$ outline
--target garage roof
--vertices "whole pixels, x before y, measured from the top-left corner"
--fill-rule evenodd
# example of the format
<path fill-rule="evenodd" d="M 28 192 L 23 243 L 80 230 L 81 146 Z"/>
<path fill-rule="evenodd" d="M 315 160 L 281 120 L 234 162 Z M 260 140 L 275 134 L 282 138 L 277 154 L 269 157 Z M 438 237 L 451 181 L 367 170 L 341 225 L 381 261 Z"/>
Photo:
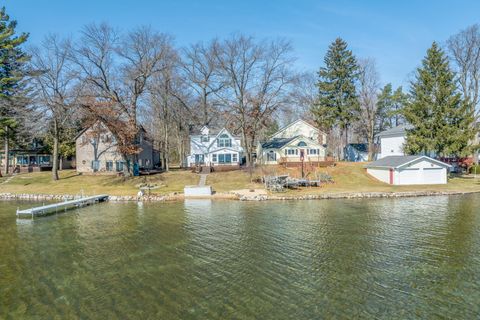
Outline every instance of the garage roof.
<path fill-rule="evenodd" d="M 419 159 L 423 158 L 428 161 L 433 162 L 445 167 L 449 167 L 451 166 L 445 163 L 426 156 L 418 155 L 414 155 L 412 156 L 388 156 L 375 161 L 371 163 L 366 165 L 365 167 L 370 168 L 378 167 L 385 168 L 393 168 L 393 169 L 402 167 L 406 165 Z"/>

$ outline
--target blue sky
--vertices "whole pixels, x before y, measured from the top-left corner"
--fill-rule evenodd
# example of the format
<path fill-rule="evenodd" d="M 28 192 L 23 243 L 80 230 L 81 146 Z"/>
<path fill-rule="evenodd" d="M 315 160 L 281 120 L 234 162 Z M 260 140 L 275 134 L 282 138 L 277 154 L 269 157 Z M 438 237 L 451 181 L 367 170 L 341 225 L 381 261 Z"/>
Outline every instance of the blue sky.
<path fill-rule="evenodd" d="M 433 41 L 443 44 L 449 36 L 474 23 L 480 22 L 480 1 L 407 0 L 387 1 L 374 0 L 354 1 L 298 0 L 294 1 L 280 0 L 241 0 L 234 1 L 220 0 L 187 1 L 177 0 L 164 1 L 141 0 L 0 0 L 6 7 L 8 13 L 19 22 L 19 30 L 30 32 L 33 45 L 49 33 L 75 35 L 83 25 L 93 22 L 107 22 L 124 30 L 147 23 L 159 31 L 170 33 L 175 36 L 177 45 L 181 46 L 198 41 L 227 36 L 234 32 L 240 32 L 260 37 L 284 37 L 292 41 L 297 59 L 297 67 L 302 70 L 316 70 L 323 64 L 323 57 L 329 44 L 338 36 L 344 38 L 358 57 L 370 57 L 376 60 L 383 84 L 391 81 L 394 85 L 407 85 L 412 73 Z"/>

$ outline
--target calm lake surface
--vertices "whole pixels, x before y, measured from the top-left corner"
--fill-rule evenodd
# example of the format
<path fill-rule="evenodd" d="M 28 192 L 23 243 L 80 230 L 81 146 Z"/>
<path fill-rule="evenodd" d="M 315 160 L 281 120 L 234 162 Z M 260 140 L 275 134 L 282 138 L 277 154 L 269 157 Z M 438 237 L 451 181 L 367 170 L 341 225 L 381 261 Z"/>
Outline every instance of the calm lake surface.
<path fill-rule="evenodd" d="M 106 203 L 54 216 L 33 220 L 16 220 L 15 209 L 29 203 L 0 201 L 0 319 L 116 319 L 260 319 L 377 318 L 438 318 L 477 319 L 480 315 L 480 195 L 367 200 L 336 200 L 284 202 L 189 201 L 174 203 Z"/>

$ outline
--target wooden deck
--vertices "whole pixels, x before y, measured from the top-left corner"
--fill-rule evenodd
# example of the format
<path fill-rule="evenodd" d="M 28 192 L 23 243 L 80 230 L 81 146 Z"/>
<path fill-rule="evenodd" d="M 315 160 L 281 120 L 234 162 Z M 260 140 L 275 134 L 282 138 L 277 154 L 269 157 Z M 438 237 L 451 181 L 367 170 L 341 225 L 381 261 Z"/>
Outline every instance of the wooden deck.
<path fill-rule="evenodd" d="M 56 213 L 63 211 L 66 211 L 70 209 L 82 207 L 88 205 L 94 204 L 99 202 L 103 202 L 108 200 L 109 196 L 104 194 L 105 195 L 98 195 L 71 200 L 53 204 L 30 208 L 16 211 L 17 217 L 22 218 L 22 217 L 33 218 L 36 216 L 44 216 L 49 214 Z"/>

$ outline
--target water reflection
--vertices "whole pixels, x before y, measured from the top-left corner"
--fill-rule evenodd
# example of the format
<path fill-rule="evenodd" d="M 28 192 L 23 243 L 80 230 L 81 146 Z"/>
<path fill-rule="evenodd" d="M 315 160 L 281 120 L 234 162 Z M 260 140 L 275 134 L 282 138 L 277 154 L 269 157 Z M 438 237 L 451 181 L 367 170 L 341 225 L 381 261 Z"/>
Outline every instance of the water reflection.
<path fill-rule="evenodd" d="M 0 221 L 3 231 L 0 235 L 0 318 L 167 318 L 196 319 L 256 318 L 269 319 L 294 318 L 416 318 L 440 317 L 455 318 L 475 318 L 480 312 L 480 202 L 477 196 L 398 199 L 279 202 L 246 202 L 191 200 L 179 203 L 107 203 L 22 224 L 15 223 L 15 202 L 0 208 Z"/>

